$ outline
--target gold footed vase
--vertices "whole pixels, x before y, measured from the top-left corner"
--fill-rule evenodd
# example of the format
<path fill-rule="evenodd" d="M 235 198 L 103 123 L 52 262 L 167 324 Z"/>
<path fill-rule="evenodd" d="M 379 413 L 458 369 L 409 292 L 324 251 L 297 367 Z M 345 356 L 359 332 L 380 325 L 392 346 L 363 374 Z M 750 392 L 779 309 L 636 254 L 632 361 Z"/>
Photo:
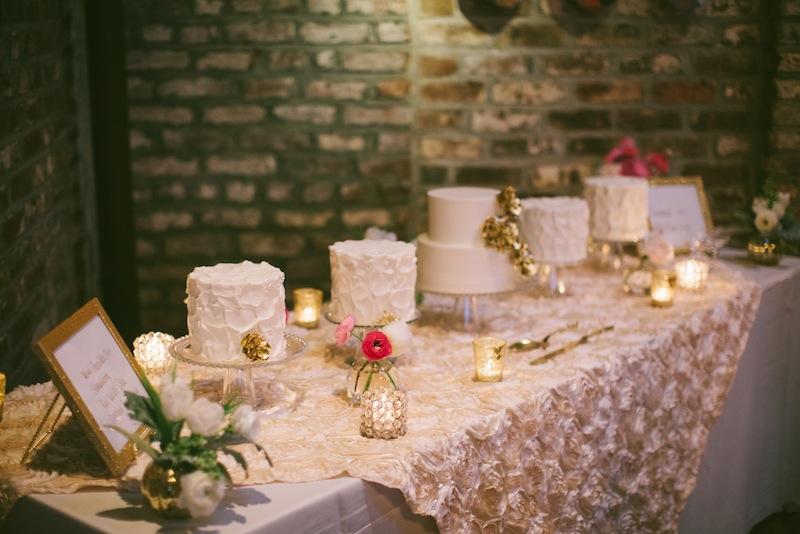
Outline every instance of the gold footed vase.
<path fill-rule="evenodd" d="M 775 237 L 768 235 L 757 235 L 749 240 L 747 245 L 748 257 L 753 261 L 762 265 L 775 266 L 779 264 L 782 258 L 783 252 L 780 241 Z"/>
<path fill-rule="evenodd" d="M 141 483 L 141 491 L 151 508 L 161 516 L 170 519 L 186 519 L 190 517 L 189 511 L 179 506 L 178 503 L 181 492 L 180 479 L 173 469 L 160 467 L 157 463 L 152 463 L 145 469 Z"/>

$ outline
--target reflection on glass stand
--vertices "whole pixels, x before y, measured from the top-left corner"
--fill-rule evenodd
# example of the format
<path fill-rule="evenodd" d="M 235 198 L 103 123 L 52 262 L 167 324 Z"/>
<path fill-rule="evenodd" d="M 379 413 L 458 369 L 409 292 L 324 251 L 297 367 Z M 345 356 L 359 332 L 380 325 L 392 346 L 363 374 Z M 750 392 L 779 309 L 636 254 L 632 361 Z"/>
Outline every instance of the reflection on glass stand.
<path fill-rule="evenodd" d="M 610 271 L 618 271 L 622 269 L 624 264 L 624 243 L 620 242 L 611 242 L 597 241 L 592 244 L 592 257 L 595 265 L 599 270 Z"/>
<path fill-rule="evenodd" d="M 564 266 L 560 265 L 556 265 L 540 264 L 538 271 L 538 281 L 539 289 L 543 296 L 554 297 L 564 296 L 568 294 L 568 291 L 564 274 Z"/>
<path fill-rule="evenodd" d="M 455 297 L 453 309 L 454 317 L 460 317 L 460 330 L 466 332 L 478 332 L 482 329 L 482 324 L 478 302 L 478 295 L 460 295 Z"/>

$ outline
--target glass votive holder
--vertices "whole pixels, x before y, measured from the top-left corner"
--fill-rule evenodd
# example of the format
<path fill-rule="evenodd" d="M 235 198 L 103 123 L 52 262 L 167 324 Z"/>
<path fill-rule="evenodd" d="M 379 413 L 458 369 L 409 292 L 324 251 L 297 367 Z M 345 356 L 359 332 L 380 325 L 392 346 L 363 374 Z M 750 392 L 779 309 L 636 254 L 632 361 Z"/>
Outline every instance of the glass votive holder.
<path fill-rule="evenodd" d="M 321 313 L 323 297 L 323 291 L 313 288 L 298 288 L 293 291 L 294 309 L 294 322 L 299 326 L 306 328 L 316 328 L 319 324 Z"/>
<path fill-rule="evenodd" d="M 675 272 L 666 270 L 656 270 L 652 272 L 650 291 L 651 305 L 655 307 L 669 307 L 673 305 L 677 279 Z"/>
<path fill-rule="evenodd" d="M 477 381 L 488 382 L 496 382 L 502 380 L 503 370 L 503 361 L 507 351 L 507 345 L 506 341 L 500 338 L 489 336 L 475 338 L 473 341 L 473 349 L 475 361 L 476 373 L 475 377 Z"/>
<path fill-rule="evenodd" d="M 361 394 L 361 403 L 362 407 L 360 429 L 362 436 L 370 438 L 393 439 L 406 434 L 407 428 L 407 395 L 404 391 L 386 388 L 380 388 L 372 390 L 367 390 Z"/>
<path fill-rule="evenodd" d="M 159 332 L 148 332 L 137 337 L 133 343 L 133 353 L 137 362 L 144 371 L 149 375 L 158 375 L 162 374 L 168 370 L 172 364 L 172 360 L 169 353 L 169 347 L 176 339 L 171 335 Z"/>
<path fill-rule="evenodd" d="M 691 257 L 686 259 L 678 261 L 675 265 L 678 287 L 692 291 L 701 291 L 705 288 L 710 268 L 709 262 L 700 258 Z"/>

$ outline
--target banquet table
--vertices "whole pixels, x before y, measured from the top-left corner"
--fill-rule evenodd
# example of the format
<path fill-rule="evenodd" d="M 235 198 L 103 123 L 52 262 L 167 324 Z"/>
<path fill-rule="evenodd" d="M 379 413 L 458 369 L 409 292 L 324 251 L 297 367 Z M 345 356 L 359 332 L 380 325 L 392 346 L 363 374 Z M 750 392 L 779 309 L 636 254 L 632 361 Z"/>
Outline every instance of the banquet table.
<path fill-rule="evenodd" d="M 780 269 L 752 268 L 732 258 L 725 261 L 726 306 L 704 309 L 702 296 L 688 295 L 676 305 L 684 328 L 699 329 L 707 320 L 720 327 L 736 323 L 727 342 L 683 335 L 679 329 L 660 329 L 658 312 L 632 297 L 624 297 L 628 310 L 610 310 L 604 319 L 615 320 L 617 337 L 531 370 L 520 361 L 509 369 L 511 376 L 480 394 L 482 420 L 467 417 L 470 433 L 439 427 L 425 443 L 433 447 L 437 441 L 452 439 L 450 453 L 466 461 L 469 454 L 477 454 L 477 468 L 448 486 L 445 476 L 464 476 L 461 466 L 426 466 L 433 481 L 417 479 L 408 485 L 411 466 L 391 457 L 393 442 L 376 443 L 372 452 L 340 465 L 319 465 L 314 473 L 266 472 L 267 483 L 234 488 L 225 504 L 211 519 L 187 524 L 160 520 L 146 510 L 135 492 L 86 489 L 73 493 L 33 493 L 21 498 L 9 516 L 5 527 L 11 531 L 56 525 L 65 531 L 150 532 L 197 528 L 211 532 L 424 532 L 472 530 L 498 528 L 498 514 L 508 530 L 583 531 L 600 524 L 615 531 L 671 531 L 678 527 L 685 532 L 741 532 L 800 493 L 800 467 L 790 452 L 798 449 L 798 357 L 797 307 L 800 284 L 800 260 L 787 258 Z M 620 382 L 621 392 L 603 391 L 599 401 L 581 415 L 567 395 L 588 396 L 599 387 L 591 374 L 599 359 L 607 372 L 623 346 L 645 347 L 637 353 L 628 352 L 625 371 L 633 374 L 646 358 L 663 357 L 652 351 L 670 335 L 721 361 L 695 362 L 715 380 L 695 384 L 702 389 L 681 400 L 667 379 L 635 390 Z M 593 452 L 589 443 L 570 442 L 570 435 L 595 436 L 604 422 L 609 428 L 623 423 L 600 419 L 627 406 L 625 431 L 629 448 L 620 459 L 618 451 Z M 525 399 L 524 412 L 548 413 L 531 426 L 495 399 L 505 385 L 525 398 L 531 379 L 551 394 Z M 510 339 L 526 326 L 541 332 L 572 316 L 559 308 L 534 319 L 496 323 L 499 332 Z M 714 424 L 731 382 L 759 295 L 732 272 L 738 270 L 762 287 L 764 296 L 724 413 Z M 409 435 L 417 428 L 436 429 L 435 411 L 414 412 L 414 405 L 435 409 L 434 389 L 423 388 L 425 395 L 413 396 Z M 660 414 L 666 401 L 668 419 L 684 419 L 693 430 L 677 437 L 666 436 L 648 423 L 645 410 Z M 518 482 L 529 494 L 540 491 L 526 508 L 551 508 L 550 517 L 520 517 L 515 495 L 500 490 Z M 539 434 L 538 444 L 563 430 L 562 438 L 547 451 L 530 449 L 531 443 L 518 433 Z M 316 409 L 352 423 L 355 415 L 325 403 L 311 391 L 306 395 L 318 401 Z M 636 451 L 661 457 L 651 472 L 632 461 Z M 586 483 L 568 477 L 567 466 L 594 482 L 587 494 L 568 490 Z M 619 315 L 637 315 L 637 328 L 652 327 L 645 336 L 634 336 Z M 616 477 L 612 486 L 602 480 L 602 471 L 631 473 L 629 478 Z M 470 483 L 476 491 L 453 506 L 450 501 Z M 374 472 L 373 458 L 380 463 L 384 456 L 392 475 Z M 365 440 L 333 434 L 348 447 L 361 446 Z M 463 355 L 444 370 L 460 375 Z M 523 302 L 516 296 L 495 306 L 513 308 Z M 505 463 L 522 463 L 528 471 L 510 472 Z M 401 368 L 404 377 L 422 382 L 411 368 Z M 273 457 L 298 459 L 283 447 Z M 571 389 L 558 389 L 564 376 L 571 377 Z M 476 407 L 470 404 L 451 416 L 462 417 Z M 522 446 L 505 452 L 504 445 L 521 439 Z M 683 346 L 675 346 L 678 357 L 692 358 Z M 671 484 L 671 494 L 659 494 L 659 484 Z M 285 438 L 283 422 L 269 428 Z M 667 370 L 692 381 L 681 367 Z M 459 375 L 460 387 L 479 387 Z M 417 340 L 433 342 L 424 327 Z M 579 284 L 572 290 L 583 296 L 588 287 Z M 589 308 L 598 304 L 593 297 L 582 301 Z M 469 335 L 454 335 L 450 340 L 468 341 Z M 693 406 L 694 411 L 680 409 L 682 400 Z M 616 395 L 613 406 L 605 406 L 607 396 Z M 608 495 L 614 495 L 617 508 L 608 504 Z M 640 500 L 652 495 L 653 507 Z M 599 515 L 592 516 L 592 507 L 603 508 Z M 627 494 L 636 498 L 619 505 Z M 435 345 L 437 355 L 443 353 L 443 345 Z M 680 515 L 696 480 L 696 488 Z M 733 308 L 738 317 L 724 317 Z M 424 362 L 413 361 L 429 373 Z M 676 447 L 663 446 L 672 438 Z M 594 310 L 580 308 L 582 315 Z"/>

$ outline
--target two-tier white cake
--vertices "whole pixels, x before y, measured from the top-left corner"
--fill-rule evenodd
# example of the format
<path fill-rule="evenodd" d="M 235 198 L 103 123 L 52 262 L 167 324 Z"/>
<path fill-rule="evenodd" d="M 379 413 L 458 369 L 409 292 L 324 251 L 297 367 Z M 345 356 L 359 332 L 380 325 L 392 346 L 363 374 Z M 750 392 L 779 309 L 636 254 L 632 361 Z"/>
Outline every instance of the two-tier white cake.
<path fill-rule="evenodd" d="M 481 229 L 485 220 L 499 212 L 496 198 L 499 191 L 494 189 L 473 187 L 452 187 L 435 189 L 428 192 L 428 232 L 419 236 L 417 242 L 417 254 L 419 262 L 419 275 L 417 287 L 422 291 L 451 294 L 476 294 L 513 290 L 518 281 L 518 277 L 507 255 L 486 246 L 481 235 Z"/>
<path fill-rule="evenodd" d="M 256 263 L 245 261 L 237 264 L 223 263 L 208 267 L 197 267 L 188 275 L 187 286 L 188 328 L 192 350 L 210 360 L 217 362 L 246 361 L 242 348 L 242 339 L 251 332 L 261 335 L 270 346 L 269 361 L 279 360 L 285 357 L 285 306 L 284 273 L 266 262 Z"/>
<path fill-rule="evenodd" d="M 350 240 L 335 243 L 329 247 L 331 267 L 331 300 L 330 311 L 334 318 L 341 319 L 351 314 L 359 325 L 379 325 L 390 317 L 406 321 L 413 319 L 415 315 L 415 285 L 417 278 L 417 261 L 414 245 L 405 242 L 384 240 Z"/>
<path fill-rule="evenodd" d="M 566 265 L 580 262 L 586 258 L 589 227 L 589 209 L 585 200 L 572 197 L 552 197 L 550 198 L 530 198 L 522 201 L 523 210 L 520 219 L 520 230 L 529 247 L 534 259 L 538 262 L 550 265 Z"/>
<path fill-rule="evenodd" d="M 648 196 L 649 186 L 647 180 L 639 178 L 616 176 L 612 177 L 588 177 L 585 182 L 585 197 L 588 203 L 590 212 L 590 229 L 592 238 L 599 241 L 616 242 L 630 242 L 639 240 L 648 233 L 649 225 Z"/>

